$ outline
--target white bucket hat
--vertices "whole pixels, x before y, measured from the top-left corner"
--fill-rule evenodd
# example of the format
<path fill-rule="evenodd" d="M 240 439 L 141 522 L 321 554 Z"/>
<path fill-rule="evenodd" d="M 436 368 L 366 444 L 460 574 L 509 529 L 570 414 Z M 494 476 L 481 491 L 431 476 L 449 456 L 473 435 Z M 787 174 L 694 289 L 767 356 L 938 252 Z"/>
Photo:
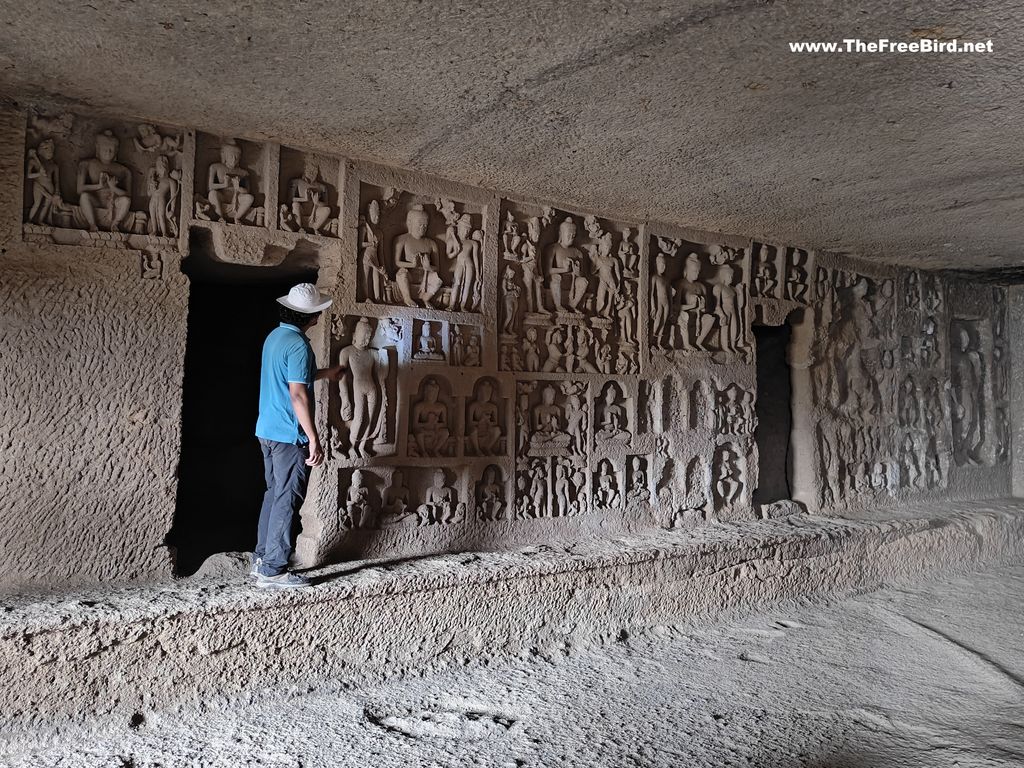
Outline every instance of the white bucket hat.
<path fill-rule="evenodd" d="M 306 314 L 314 314 L 324 311 L 332 304 L 332 300 L 319 292 L 313 284 L 303 283 L 293 286 L 287 295 L 277 299 L 278 303 L 294 311 Z"/>

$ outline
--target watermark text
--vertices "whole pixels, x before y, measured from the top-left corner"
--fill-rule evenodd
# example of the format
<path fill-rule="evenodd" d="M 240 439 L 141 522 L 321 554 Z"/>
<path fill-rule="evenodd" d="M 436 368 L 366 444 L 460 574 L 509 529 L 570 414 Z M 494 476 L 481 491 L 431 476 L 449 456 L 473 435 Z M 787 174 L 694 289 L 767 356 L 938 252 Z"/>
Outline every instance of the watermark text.
<path fill-rule="evenodd" d="M 864 40 L 857 38 L 847 38 L 840 41 L 822 42 L 789 42 L 791 53 L 812 53 L 830 54 L 843 53 L 884 53 L 907 54 L 930 53 L 993 53 L 993 40 L 980 41 L 942 40 L 934 38 L 923 38 L 912 41 L 894 40 L 883 38 L 872 40 Z"/>

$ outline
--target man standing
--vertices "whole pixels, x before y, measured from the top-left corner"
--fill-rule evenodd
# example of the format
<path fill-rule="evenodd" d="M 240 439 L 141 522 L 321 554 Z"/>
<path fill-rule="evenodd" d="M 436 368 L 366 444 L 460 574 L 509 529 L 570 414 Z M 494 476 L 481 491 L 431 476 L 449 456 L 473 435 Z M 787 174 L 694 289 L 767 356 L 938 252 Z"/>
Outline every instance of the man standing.
<path fill-rule="evenodd" d="M 257 577 L 257 586 L 261 588 L 286 589 L 310 586 L 308 580 L 287 570 L 293 546 L 291 533 L 294 517 L 304 500 L 311 468 L 321 464 L 324 456 L 313 413 L 313 381 L 320 379 L 336 380 L 342 372 L 342 366 L 317 370 L 313 351 L 305 333 L 317 323 L 319 315 L 333 303 L 308 282 L 292 287 L 287 296 L 278 299 L 281 324 L 268 335 L 263 347 L 260 389 L 259 414 L 256 429 L 263 455 L 267 488 L 262 505 L 258 526 L 258 537 L 251 574 Z"/>

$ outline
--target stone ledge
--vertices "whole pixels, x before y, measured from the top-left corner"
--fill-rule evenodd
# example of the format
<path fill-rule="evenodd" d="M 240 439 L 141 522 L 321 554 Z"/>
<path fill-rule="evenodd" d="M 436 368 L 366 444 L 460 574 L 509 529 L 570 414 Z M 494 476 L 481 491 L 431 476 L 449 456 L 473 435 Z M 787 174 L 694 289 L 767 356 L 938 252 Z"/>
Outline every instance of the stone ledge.
<path fill-rule="evenodd" d="M 11 726 L 32 727 L 197 703 L 209 697 L 250 695 L 255 688 L 306 685 L 325 679 L 396 675 L 479 657 L 512 655 L 630 627 L 712 620 L 726 611 L 749 609 L 792 597 L 837 595 L 943 570 L 967 568 L 1024 555 L 1024 501 L 1004 500 L 918 508 L 913 519 L 873 522 L 806 517 L 717 525 L 691 532 L 660 532 L 560 546 L 542 546 L 509 553 L 483 553 L 344 564 L 311 572 L 319 582 L 313 590 L 274 594 L 257 590 L 242 575 L 6 601 L 0 620 L 0 687 L 3 712 Z"/>

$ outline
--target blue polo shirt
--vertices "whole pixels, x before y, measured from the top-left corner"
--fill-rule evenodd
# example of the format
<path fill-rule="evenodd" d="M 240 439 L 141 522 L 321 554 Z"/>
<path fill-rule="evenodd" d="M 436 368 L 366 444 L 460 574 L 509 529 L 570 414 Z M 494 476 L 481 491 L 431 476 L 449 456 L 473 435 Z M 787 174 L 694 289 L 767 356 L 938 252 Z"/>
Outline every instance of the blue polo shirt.
<path fill-rule="evenodd" d="M 256 426 L 256 436 L 262 438 L 285 443 L 308 443 L 308 438 L 303 432 L 293 409 L 289 389 L 289 383 L 301 383 L 306 385 L 311 401 L 313 397 L 313 383 L 316 371 L 314 353 L 306 336 L 299 328 L 290 324 L 282 323 L 269 334 L 263 345 L 260 386 L 259 414 Z"/>

